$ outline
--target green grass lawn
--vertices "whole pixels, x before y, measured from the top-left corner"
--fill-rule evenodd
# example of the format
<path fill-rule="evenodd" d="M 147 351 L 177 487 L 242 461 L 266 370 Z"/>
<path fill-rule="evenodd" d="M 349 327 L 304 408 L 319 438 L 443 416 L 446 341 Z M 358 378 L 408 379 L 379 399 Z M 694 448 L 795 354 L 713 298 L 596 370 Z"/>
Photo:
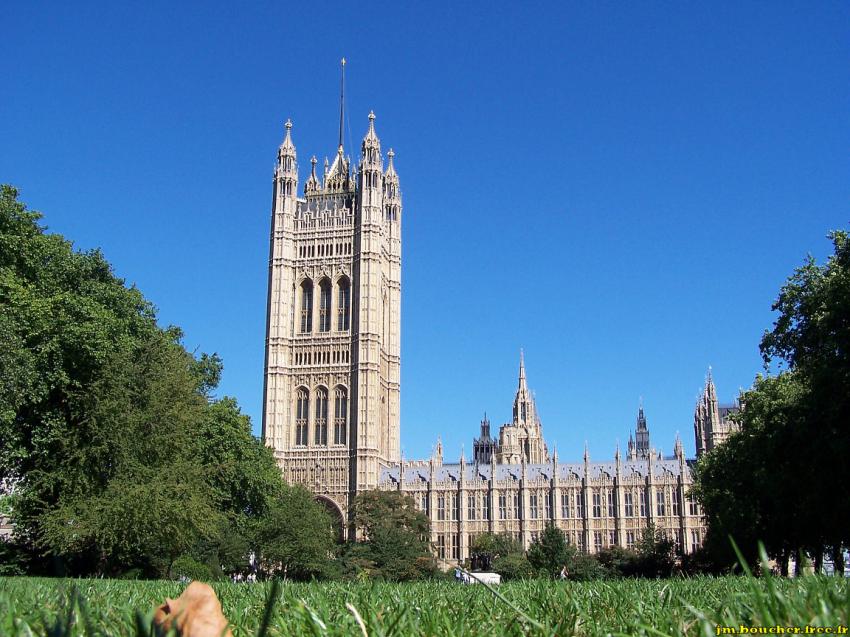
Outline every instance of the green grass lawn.
<path fill-rule="evenodd" d="M 446 582 L 404 584 L 354 583 L 303 584 L 282 583 L 273 606 L 266 635 L 587 635 L 717 635 L 716 626 L 847 626 L 850 619 L 850 586 L 841 578 L 807 577 L 798 579 L 726 577 L 722 578 L 697 577 L 692 579 L 599 581 L 586 583 L 534 581 L 505 584 L 498 588 L 502 600 L 482 586 L 464 586 Z M 11 637 L 48 634 L 60 636 L 147 635 L 153 608 L 166 597 L 177 597 L 184 586 L 176 583 L 108 580 L 62 580 L 27 578 L 0 578 L 0 635 Z M 259 635 L 272 584 L 214 584 L 236 637 Z M 71 605 L 75 590 L 80 601 Z"/>

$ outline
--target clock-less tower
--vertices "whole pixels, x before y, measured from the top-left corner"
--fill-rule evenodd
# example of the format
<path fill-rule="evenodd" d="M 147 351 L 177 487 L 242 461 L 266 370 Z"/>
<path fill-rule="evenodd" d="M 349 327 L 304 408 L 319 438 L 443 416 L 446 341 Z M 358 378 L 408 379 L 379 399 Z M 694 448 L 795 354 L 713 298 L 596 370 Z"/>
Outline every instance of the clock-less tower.
<path fill-rule="evenodd" d="M 352 498 L 361 491 L 377 488 L 380 468 L 399 459 L 401 239 L 402 202 L 391 149 L 387 154 L 386 170 L 372 112 L 360 149 L 358 166 L 353 169 L 343 149 L 342 104 L 339 143 L 333 160 L 318 171 L 315 155 L 311 160 L 310 173 L 299 194 L 297 154 L 288 120 L 274 171 L 270 243 L 263 421 L 263 439 L 273 450 L 287 482 L 304 484 L 346 519 Z"/>

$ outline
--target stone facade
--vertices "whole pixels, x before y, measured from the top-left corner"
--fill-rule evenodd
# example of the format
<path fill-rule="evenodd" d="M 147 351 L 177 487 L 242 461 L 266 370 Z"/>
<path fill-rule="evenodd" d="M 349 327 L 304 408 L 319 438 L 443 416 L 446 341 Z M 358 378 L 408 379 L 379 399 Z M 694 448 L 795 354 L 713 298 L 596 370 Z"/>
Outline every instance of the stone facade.
<path fill-rule="evenodd" d="M 625 459 L 617 448 L 610 461 L 591 461 L 587 448 L 581 462 L 564 463 L 548 450 L 521 356 L 512 420 L 500 427 L 498 438 L 492 437 L 486 414 L 470 462 L 444 463 L 441 443 L 430 459 L 406 461 L 400 457 L 400 393 L 401 195 L 390 149 L 386 168 L 371 113 L 357 168 L 353 168 L 340 140 L 334 160 L 318 176 L 315 157 L 300 197 L 296 151 L 289 121 L 279 150 L 273 181 L 263 425 L 264 442 L 273 448 L 286 480 L 306 485 L 337 515 L 342 529 L 346 529 L 351 502 L 358 493 L 371 489 L 397 489 L 410 494 L 431 520 L 432 540 L 438 554 L 448 560 L 465 560 L 474 535 L 485 532 L 514 534 L 526 546 L 551 522 L 573 542 L 591 554 L 611 545 L 632 546 L 649 522 L 663 530 L 686 552 L 692 552 L 704 539 L 705 523 L 699 505 L 688 496 L 694 460 L 687 460 L 677 436 L 672 456 L 666 457 L 650 446 L 646 416 L 641 405 Z M 723 420 L 710 376 L 694 417 L 698 453 L 703 453 L 728 435 L 728 419 Z"/>
<path fill-rule="evenodd" d="M 528 393 L 524 363 L 521 359 L 517 393 L 514 400 L 513 421 L 501 427 L 498 442 L 489 437 L 489 419 L 481 422 L 481 435 L 474 441 L 472 462 L 443 463 L 442 444 L 429 461 L 400 462 L 383 468 L 379 485 L 385 489 L 399 489 L 413 496 L 417 506 L 429 515 L 433 543 L 438 556 L 450 561 L 467 559 L 474 536 L 486 532 L 512 534 L 527 547 L 551 523 L 562 529 L 568 540 L 590 554 L 611 546 L 633 547 L 643 531 L 650 522 L 672 539 L 686 553 L 700 546 L 705 534 L 705 521 L 698 503 L 689 496 L 693 461 L 685 459 L 681 441 L 676 437 L 673 456 L 665 457 L 653 448 L 642 449 L 643 440 L 648 447 L 649 433 L 642 405 L 638 412 L 639 445 L 634 443 L 627 459 L 616 450 L 611 461 L 592 461 L 586 448 L 582 462 L 559 463 L 556 452 L 549 458 L 538 417 L 516 422 Z"/>

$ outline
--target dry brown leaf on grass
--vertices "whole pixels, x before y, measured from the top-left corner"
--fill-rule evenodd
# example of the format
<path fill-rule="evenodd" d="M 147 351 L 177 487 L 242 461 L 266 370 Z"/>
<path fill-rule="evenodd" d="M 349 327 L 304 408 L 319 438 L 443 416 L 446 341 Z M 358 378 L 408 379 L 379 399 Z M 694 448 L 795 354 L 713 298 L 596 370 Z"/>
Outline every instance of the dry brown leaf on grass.
<path fill-rule="evenodd" d="M 181 637 L 233 637 L 227 618 L 223 614 L 220 603 L 213 589 L 207 584 L 199 582 L 192 582 L 177 599 L 166 598 L 165 602 L 156 609 L 154 615 L 154 623 L 166 631 L 174 627 Z"/>

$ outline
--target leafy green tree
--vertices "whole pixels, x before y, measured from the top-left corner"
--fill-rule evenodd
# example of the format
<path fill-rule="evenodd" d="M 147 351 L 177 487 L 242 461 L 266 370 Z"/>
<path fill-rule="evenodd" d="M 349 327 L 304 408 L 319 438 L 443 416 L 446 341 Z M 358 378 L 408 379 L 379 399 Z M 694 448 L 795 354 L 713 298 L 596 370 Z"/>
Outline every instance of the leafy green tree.
<path fill-rule="evenodd" d="M 671 576 L 676 565 L 675 543 L 663 533 L 662 529 L 657 529 L 651 522 L 643 531 L 636 547 L 637 556 L 636 575 L 652 578 L 662 578 Z"/>
<path fill-rule="evenodd" d="M 270 451 L 251 435 L 249 422 L 232 399 L 213 400 L 212 393 L 221 377 L 222 362 L 215 354 L 195 357 L 182 346 L 179 328 L 159 328 L 153 307 L 136 288 L 125 286 L 99 251 L 79 252 L 63 237 L 45 232 L 38 213 L 28 211 L 11 186 L 0 187 L 0 364 L 0 481 L 14 480 L 15 545 L 28 553 L 30 570 L 38 571 L 51 563 L 72 574 L 114 574 L 127 569 L 146 575 L 165 575 L 176 558 L 186 554 L 219 568 L 244 570 L 257 523 L 284 494 L 282 480 Z"/>
<path fill-rule="evenodd" d="M 330 516 L 325 510 L 303 486 L 286 486 L 271 503 L 269 511 L 259 519 L 255 539 L 255 544 L 264 574 L 298 580 L 328 577 L 333 573 L 332 561 L 336 547 L 336 533 Z"/>
<path fill-rule="evenodd" d="M 370 576 L 395 581 L 407 581 L 433 575 L 436 566 L 429 550 L 429 522 L 427 516 L 417 509 L 411 496 L 395 491 L 375 491 L 360 493 L 354 501 L 354 524 L 358 535 L 362 540 L 362 547 L 347 550 L 346 555 L 350 558 L 355 558 L 367 568 Z"/>
<path fill-rule="evenodd" d="M 639 575 L 639 556 L 635 551 L 614 545 L 606 548 L 596 554 L 596 559 L 609 576 L 618 577 L 631 577 Z"/>
<path fill-rule="evenodd" d="M 199 423 L 198 448 L 197 460 L 203 465 L 205 478 L 212 488 L 214 501 L 222 516 L 218 531 L 212 539 L 202 538 L 193 551 L 194 558 L 207 564 L 214 572 L 221 571 L 227 575 L 248 574 L 250 566 L 251 543 L 258 521 L 269 513 L 285 494 L 285 484 L 272 452 L 253 436 L 249 417 L 241 413 L 236 400 L 226 397 L 209 404 L 204 417 Z"/>
<path fill-rule="evenodd" d="M 574 557 L 574 553 L 570 551 L 569 546 L 565 539 L 563 532 L 552 524 L 547 524 L 546 529 L 530 546 L 528 552 L 528 560 L 531 566 L 539 572 L 546 575 L 552 579 L 557 579 L 568 564 Z"/>
<path fill-rule="evenodd" d="M 742 410 L 736 417 L 742 430 L 703 458 L 697 466 L 695 491 L 705 508 L 710 527 L 705 546 L 718 564 L 729 565 L 735 561 L 728 537 L 733 537 L 748 562 L 757 562 L 757 541 L 763 541 L 768 554 L 779 561 L 784 573 L 790 556 L 812 554 L 818 567 L 825 549 L 830 548 L 837 559 L 850 540 L 850 502 L 842 495 L 850 485 L 850 469 L 846 460 L 850 452 L 850 426 L 846 415 L 850 409 L 850 241 L 845 231 L 831 232 L 834 249 L 826 264 L 819 266 L 812 257 L 795 271 L 783 287 L 772 309 L 779 314 L 772 331 L 766 332 L 759 346 L 767 368 L 779 369 L 778 376 L 757 377 L 753 387 L 741 396 Z"/>
<path fill-rule="evenodd" d="M 807 458 L 797 452 L 809 443 L 799 438 L 803 432 L 808 390 L 796 373 L 787 372 L 775 377 L 758 377 L 752 389 L 741 396 L 745 408 L 736 417 L 742 429 L 700 460 L 696 473 L 695 494 L 703 504 L 709 525 L 705 546 L 715 563 L 727 569 L 735 567 L 738 559 L 729 539 L 734 540 L 747 562 L 754 566 L 758 564 L 758 542 L 762 541 L 771 555 L 781 560 L 788 557 L 794 548 L 805 545 L 812 530 L 807 522 L 811 513 L 806 493 L 812 482 L 802 478 L 809 473 Z"/>
<path fill-rule="evenodd" d="M 811 255 L 804 265 L 796 270 L 783 287 L 772 309 L 780 313 L 772 330 L 765 333 L 761 343 L 761 352 L 766 365 L 773 363 L 785 366 L 794 373 L 799 384 L 805 388 L 793 432 L 782 441 L 797 445 L 793 449 L 794 456 L 807 459 L 796 478 L 806 490 L 807 533 L 800 539 L 814 554 L 817 567 L 825 547 L 831 547 L 835 558 L 841 557 L 841 547 L 850 544 L 850 501 L 842 495 L 850 488 L 850 468 L 846 459 L 850 456 L 850 363 L 850 235 L 845 231 L 834 231 L 830 235 L 834 251 L 825 264 L 819 266 Z M 798 501 L 787 505 L 798 506 L 802 503 Z"/>

